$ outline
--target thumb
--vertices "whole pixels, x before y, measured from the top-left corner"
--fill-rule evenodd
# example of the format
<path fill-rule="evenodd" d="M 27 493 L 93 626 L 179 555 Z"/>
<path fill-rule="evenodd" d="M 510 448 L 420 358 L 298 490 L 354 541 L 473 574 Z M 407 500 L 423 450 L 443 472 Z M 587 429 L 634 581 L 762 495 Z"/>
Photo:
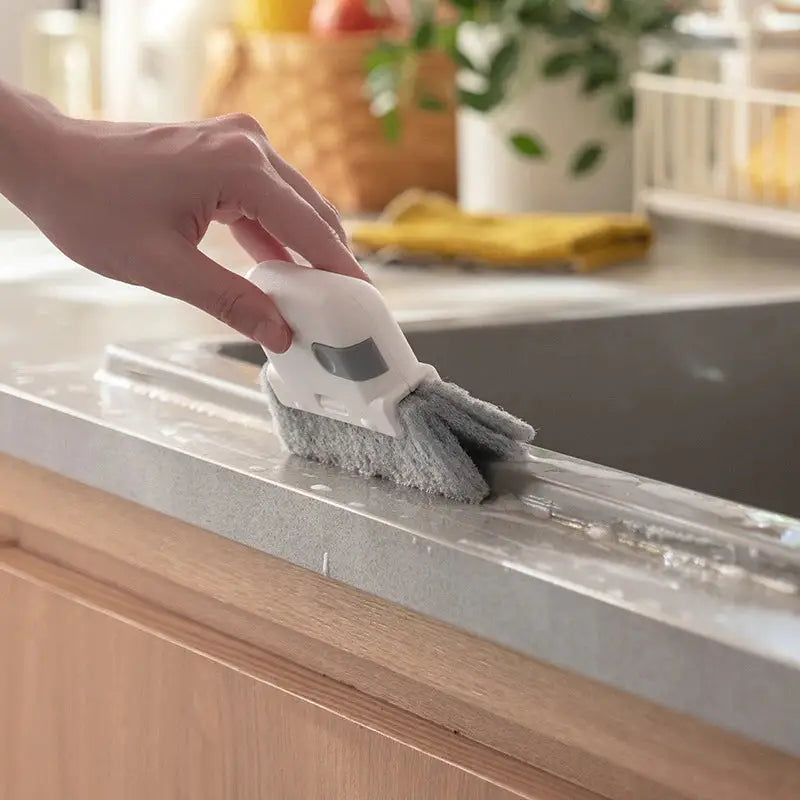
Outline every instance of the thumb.
<path fill-rule="evenodd" d="M 275 354 L 285 352 L 291 344 L 292 332 L 271 298 L 245 278 L 226 269 L 186 242 L 177 259 L 170 264 L 165 273 L 175 275 L 175 285 L 166 289 L 165 293 L 184 301 L 204 311 L 245 336 L 259 343 Z M 175 270 L 178 264 L 186 265 L 179 270 Z"/>

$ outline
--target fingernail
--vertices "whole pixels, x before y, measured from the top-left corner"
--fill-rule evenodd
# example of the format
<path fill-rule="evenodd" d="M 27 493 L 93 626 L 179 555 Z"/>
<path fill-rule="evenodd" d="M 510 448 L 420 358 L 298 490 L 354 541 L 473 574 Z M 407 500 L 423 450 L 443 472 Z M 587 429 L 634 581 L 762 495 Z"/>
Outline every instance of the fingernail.
<path fill-rule="evenodd" d="M 272 352 L 280 354 L 288 350 L 291 342 L 291 332 L 285 323 L 270 319 L 262 321 L 257 327 L 254 336 L 258 342 Z"/>

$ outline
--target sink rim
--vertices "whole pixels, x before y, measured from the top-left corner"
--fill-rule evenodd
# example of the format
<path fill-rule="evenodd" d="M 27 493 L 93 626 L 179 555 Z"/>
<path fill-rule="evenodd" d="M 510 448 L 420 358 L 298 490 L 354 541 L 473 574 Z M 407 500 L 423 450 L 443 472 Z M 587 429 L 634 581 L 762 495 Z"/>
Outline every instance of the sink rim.
<path fill-rule="evenodd" d="M 603 503 L 618 510 L 617 518 L 637 519 L 641 524 L 659 526 L 667 519 L 668 527 L 676 527 L 685 532 L 695 531 L 699 536 L 719 537 L 730 544 L 745 548 L 757 545 L 771 559 L 800 569 L 800 547 L 784 543 L 778 536 L 765 533 L 764 520 L 787 531 L 800 530 L 799 519 L 623 471 L 533 446 L 529 450 L 535 460 L 556 464 L 561 471 L 557 479 L 534 474 L 529 464 L 517 463 L 491 465 L 488 470 L 496 493 L 505 494 L 513 484 L 517 496 L 529 493 L 531 481 L 536 480 L 541 495 L 541 484 L 558 485 L 581 500 L 581 504 Z M 103 366 L 95 373 L 96 380 L 142 390 L 161 389 L 161 398 L 188 397 L 225 415 L 232 415 L 247 424 L 259 427 L 270 426 L 268 406 L 258 387 L 259 367 L 222 354 L 219 349 L 230 344 L 258 346 L 241 337 L 221 335 L 110 345 L 106 347 Z M 583 519 L 577 510 L 574 517 L 587 529 L 599 522 L 598 518 Z M 639 502 L 631 501 L 632 491 Z M 644 486 L 650 494 L 638 491 Z M 800 592 L 800 570 L 797 587 Z"/>

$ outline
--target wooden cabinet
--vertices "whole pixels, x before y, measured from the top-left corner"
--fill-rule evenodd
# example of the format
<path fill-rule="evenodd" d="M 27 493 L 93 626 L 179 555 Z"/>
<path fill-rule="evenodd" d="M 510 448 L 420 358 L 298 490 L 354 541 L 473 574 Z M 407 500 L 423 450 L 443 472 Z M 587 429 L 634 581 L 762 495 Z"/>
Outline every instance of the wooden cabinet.
<path fill-rule="evenodd" d="M 800 761 L 504 648 L 173 519 L 0 455 L 0 800 L 205 800 L 455 800 L 527 798 L 531 800 L 796 800 L 800 795 Z"/>
<path fill-rule="evenodd" d="M 291 666 L 266 663 L 250 648 L 199 629 L 38 559 L 7 549 L 0 559 L 0 639 L 4 644 L 0 661 L 0 716 L 3 736 L 0 751 L 0 797 L 39 800 L 135 800 L 159 798 L 254 800 L 328 798 L 404 800 L 411 798 L 464 798 L 468 800 L 505 800 L 521 795 L 280 687 L 271 679 L 274 671 L 291 673 Z M 303 680 L 324 685 L 326 678 L 284 674 L 289 685 Z"/>

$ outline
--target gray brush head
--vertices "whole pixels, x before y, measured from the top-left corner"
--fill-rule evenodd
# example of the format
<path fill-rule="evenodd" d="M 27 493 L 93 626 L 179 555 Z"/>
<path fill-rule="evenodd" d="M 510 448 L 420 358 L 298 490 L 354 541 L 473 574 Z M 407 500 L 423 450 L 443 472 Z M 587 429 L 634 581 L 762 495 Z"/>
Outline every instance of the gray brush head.
<path fill-rule="evenodd" d="M 397 406 L 404 436 L 395 438 L 357 426 L 284 406 L 278 400 L 267 381 L 265 367 L 261 380 L 279 437 L 285 449 L 296 455 L 365 475 L 387 478 L 402 486 L 411 487 L 466 503 L 479 503 L 489 495 L 490 489 L 478 465 L 493 460 L 512 460 L 523 455 L 523 444 L 532 440 L 535 434 L 531 426 L 490 404 L 476 399 L 456 385 L 438 380 L 424 382 Z"/>

